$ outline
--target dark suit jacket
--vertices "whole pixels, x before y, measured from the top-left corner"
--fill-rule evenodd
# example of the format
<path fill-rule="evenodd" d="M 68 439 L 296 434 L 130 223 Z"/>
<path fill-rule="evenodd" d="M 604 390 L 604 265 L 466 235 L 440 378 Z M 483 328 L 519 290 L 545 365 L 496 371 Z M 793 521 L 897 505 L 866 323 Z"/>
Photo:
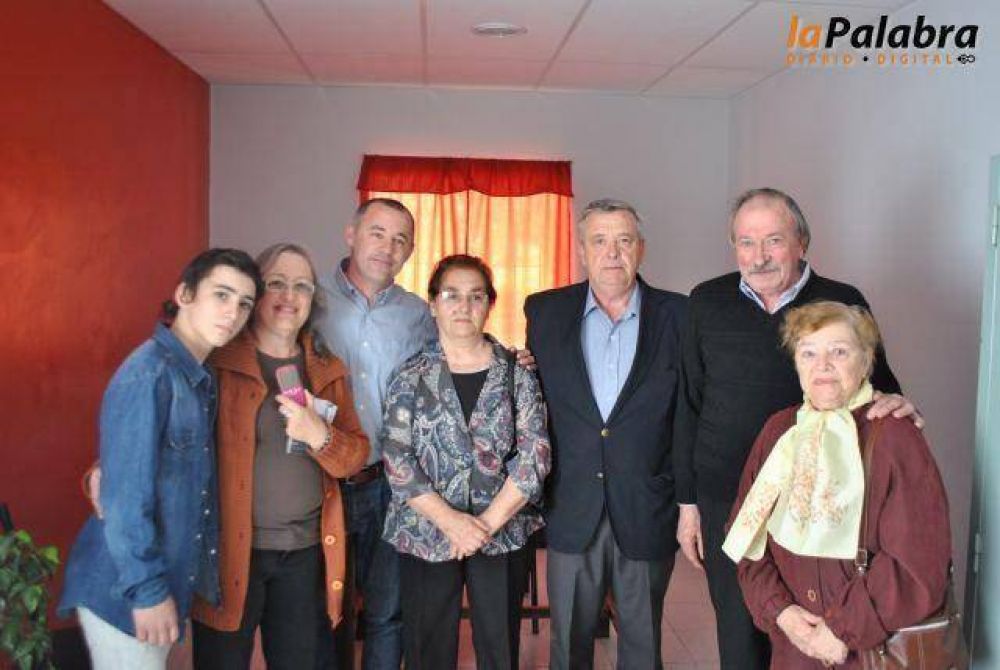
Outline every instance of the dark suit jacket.
<path fill-rule="evenodd" d="M 671 460 L 673 418 L 675 410 L 680 358 L 680 336 L 686 313 L 686 296 L 650 287 L 639 279 L 642 289 L 638 344 L 633 366 L 606 424 L 602 419 L 591 390 L 581 343 L 582 316 L 589 286 L 587 282 L 530 295 L 525 304 L 527 320 L 527 346 L 534 355 L 550 417 L 553 470 L 547 482 L 546 513 L 548 546 L 558 551 L 581 554 L 588 546 L 606 508 L 617 543 L 627 557 L 639 560 L 664 560 L 676 551 L 675 529 L 677 516 Z"/>

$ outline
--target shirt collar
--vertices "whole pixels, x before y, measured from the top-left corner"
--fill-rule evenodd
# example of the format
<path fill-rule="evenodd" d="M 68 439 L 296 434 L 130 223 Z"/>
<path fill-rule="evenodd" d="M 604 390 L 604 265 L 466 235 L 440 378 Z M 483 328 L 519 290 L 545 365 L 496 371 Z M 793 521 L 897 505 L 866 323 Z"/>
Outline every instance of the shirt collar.
<path fill-rule="evenodd" d="M 334 279 L 338 287 L 342 293 L 352 298 L 364 300 L 367 302 L 367 298 L 354 284 L 348 277 L 346 273 L 350 258 L 345 256 L 338 264 L 335 270 Z M 399 289 L 398 285 L 393 282 L 387 287 L 376 294 L 373 303 L 377 305 L 385 303 Z"/>
<path fill-rule="evenodd" d="M 794 300 L 799 294 L 811 275 L 811 268 L 807 261 L 803 260 L 799 262 L 801 275 L 797 282 L 783 293 L 780 297 L 774 312 L 776 312 Z M 762 309 L 768 311 L 764 302 L 754 290 L 750 286 L 741 275 L 739 285 L 741 292 L 756 303 Z"/>
<path fill-rule="evenodd" d="M 624 321 L 624 320 L 638 315 L 640 306 L 641 288 L 640 283 L 637 281 L 631 293 L 627 308 L 618 321 Z M 584 318 L 588 317 L 594 310 L 600 308 L 592 288 L 588 285 L 587 295 L 584 307 L 583 314 Z"/>
<path fill-rule="evenodd" d="M 171 330 L 162 323 L 158 323 L 154 331 L 153 338 L 157 343 L 169 352 L 178 367 L 188 380 L 192 387 L 197 386 L 204 381 L 211 380 L 211 375 L 207 369 L 195 359 L 193 355 Z"/>

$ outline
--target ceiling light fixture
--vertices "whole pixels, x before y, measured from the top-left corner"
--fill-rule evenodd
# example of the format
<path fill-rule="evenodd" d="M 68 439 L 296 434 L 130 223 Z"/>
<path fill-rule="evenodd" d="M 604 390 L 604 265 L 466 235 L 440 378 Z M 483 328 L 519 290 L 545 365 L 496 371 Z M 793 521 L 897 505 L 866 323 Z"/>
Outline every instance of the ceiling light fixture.
<path fill-rule="evenodd" d="M 503 38 L 521 35 L 527 32 L 527 28 L 512 23 L 500 21 L 488 21 L 473 25 L 471 29 L 474 34 L 484 37 L 494 37 Z"/>

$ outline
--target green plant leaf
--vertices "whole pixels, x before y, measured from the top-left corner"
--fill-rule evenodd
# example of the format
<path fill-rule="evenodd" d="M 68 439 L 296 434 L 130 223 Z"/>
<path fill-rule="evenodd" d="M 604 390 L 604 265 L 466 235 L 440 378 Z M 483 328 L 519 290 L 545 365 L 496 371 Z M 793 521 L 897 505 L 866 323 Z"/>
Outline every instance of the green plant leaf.
<path fill-rule="evenodd" d="M 23 669 L 30 670 L 33 663 L 32 658 L 35 646 L 31 638 L 23 640 L 18 644 L 14 653 L 14 661 Z"/>
<path fill-rule="evenodd" d="M 59 560 L 58 547 L 50 545 L 40 549 L 40 553 L 44 560 L 53 568 L 59 565 L 60 561 Z"/>
<path fill-rule="evenodd" d="M 32 653 L 34 661 L 33 667 L 37 667 L 51 655 L 51 640 L 49 631 L 44 627 L 38 627 L 31 636 L 31 640 L 33 647 Z"/>
<path fill-rule="evenodd" d="M 8 567 L 15 572 L 19 572 L 21 568 L 22 551 L 20 547 L 15 547 L 8 555 L 7 559 L 4 561 L 4 565 Z"/>
<path fill-rule="evenodd" d="M 16 577 L 15 573 L 8 568 L 4 567 L 0 569 L 0 593 L 5 593 L 10 589 L 13 582 Z"/>
<path fill-rule="evenodd" d="M 36 584 L 44 581 L 47 576 L 47 568 L 34 556 L 26 557 L 25 565 L 22 568 L 22 573 L 28 583 Z"/>
<path fill-rule="evenodd" d="M 28 613 L 31 614 L 35 614 L 38 609 L 38 605 L 42 599 L 43 593 L 43 588 L 40 586 L 32 586 L 24 590 L 22 596 L 22 600 Z"/>
<path fill-rule="evenodd" d="M 47 606 L 49 598 L 45 583 L 55 574 L 59 564 L 57 547 L 51 546 L 39 548 L 35 546 L 30 535 L 25 530 L 18 530 L 12 533 L 0 535 L 0 606 L 0 650 L 8 656 L 16 667 L 28 670 L 40 667 L 51 667 L 51 635 L 47 626 Z"/>
<path fill-rule="evenodd" d="M 45 583 L 55 574 L 59 563 L 57 547 L 51 546 L 40 548 L 35 546 L 30 535 L 25 530 L 18 530 L 12 533 L 0 535 L 0 651 L 11 659 L 14 667 L 30 670 L 40 667 L 51 667 L 51 635 L 47 627 L 47 614 L 48 594 Z"/>
<path fill-rule="evenodd" d="M 13 656 L 18 637 L 19 625 L 16 620 L 11 620 L 5 623 L 0 633 L 0 648 L 6 651 L 9 655 Z"/>
<path fill-rule="evenodd" d="M 16 539 L 13 534 L 0 534 L 0 563 L 5 562 L 8 555 L 13 549 L 16 543 Z"/>

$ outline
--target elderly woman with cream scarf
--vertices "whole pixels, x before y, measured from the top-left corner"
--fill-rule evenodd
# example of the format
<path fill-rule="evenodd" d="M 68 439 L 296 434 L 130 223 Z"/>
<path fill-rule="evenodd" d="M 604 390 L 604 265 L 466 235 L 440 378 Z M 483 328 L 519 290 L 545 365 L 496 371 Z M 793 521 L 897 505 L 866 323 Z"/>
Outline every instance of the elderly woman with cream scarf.
<path fill-rule="evenodd" d="M 739 583 L 756 625 L 769 634 L 772 645 L 771 667 L 786 670 L 827 667 L 860 668 L 857 651 L 876 647 L 896 629 L 917 623 L 942 607 L 946 594 L 950 556 L 950 536 L 947 501 L 941 478 L 924 437 L 909 419 L 886 418 L 870 422 L 864 414 L 874 394 L 868 380 L 879 339 L 878 327 L 866 310 L 833 302 L 816 302 L 789 312 L 783 328 L 783 342 L 793 357 L 804 394 L 803 403 L 778 412 L 769 419 L 757 439 L 746 464 L 723 550 L 738 564 Z M 864 574 L 855 565 L 865 503 L 864 548 L 870 553 Z M 869 484 L 866 491 L 864 448 L 871 448 Z"/>

